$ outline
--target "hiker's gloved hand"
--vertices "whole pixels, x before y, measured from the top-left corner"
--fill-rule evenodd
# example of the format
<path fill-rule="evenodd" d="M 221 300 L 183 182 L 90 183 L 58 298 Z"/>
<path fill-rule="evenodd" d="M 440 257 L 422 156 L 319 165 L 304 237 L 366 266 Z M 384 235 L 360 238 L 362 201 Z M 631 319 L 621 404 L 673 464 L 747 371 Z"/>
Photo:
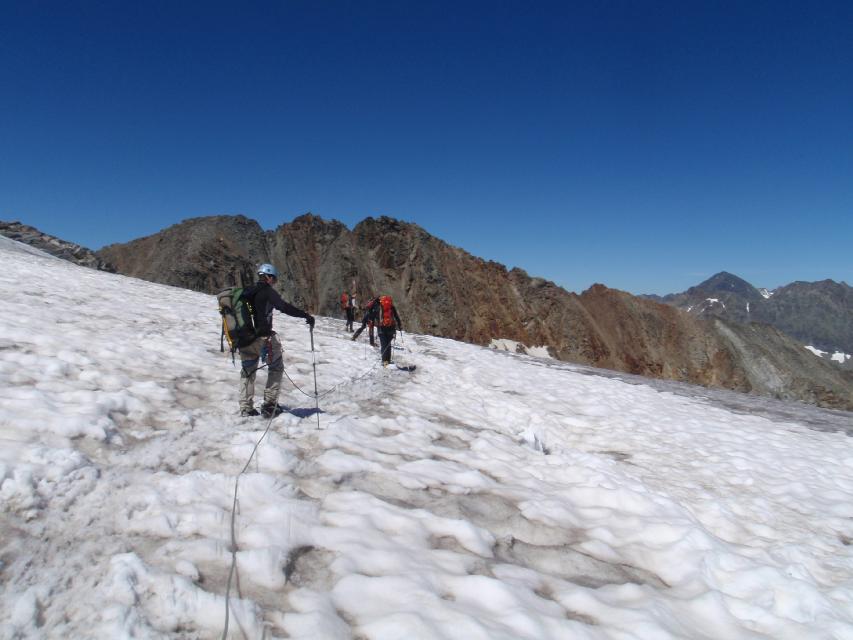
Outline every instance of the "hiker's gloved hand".
<path fill-rule="evenodd" d="M 309 315 L 306 319 L 306 323 L 308 324 L 311 329 L 313 329 L 315 324 L 315 319 L 313 316 Z"/>

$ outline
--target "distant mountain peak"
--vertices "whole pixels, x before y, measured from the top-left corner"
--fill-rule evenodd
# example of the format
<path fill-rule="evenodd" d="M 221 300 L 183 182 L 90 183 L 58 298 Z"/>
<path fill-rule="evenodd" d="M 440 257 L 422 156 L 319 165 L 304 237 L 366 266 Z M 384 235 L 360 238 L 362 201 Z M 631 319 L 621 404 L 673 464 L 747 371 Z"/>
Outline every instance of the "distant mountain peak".
<path fill-rule="evenodd" d="M 709 291 L 720 291 L 744 293 L 745 292 L 757 292 L 754 286 L 743 279 L 735 275 L 725 271 L 721 271 L 698 285 L 693 289 Z"/>
<path fill-rule="evenodd" d="M 745 324 L 759 322 L 772 325 L 798 340 L 825 351 L 847 353 L 853 352 L 853 290 L 848 285 L 828 279 L 814 282 L 797 281 L 774 289 L 758 288 L 728 272 L 722 271 L 682 293 L 669 294 L 657 300 L 677 307 L 697 316 L 714 316 Z"/>

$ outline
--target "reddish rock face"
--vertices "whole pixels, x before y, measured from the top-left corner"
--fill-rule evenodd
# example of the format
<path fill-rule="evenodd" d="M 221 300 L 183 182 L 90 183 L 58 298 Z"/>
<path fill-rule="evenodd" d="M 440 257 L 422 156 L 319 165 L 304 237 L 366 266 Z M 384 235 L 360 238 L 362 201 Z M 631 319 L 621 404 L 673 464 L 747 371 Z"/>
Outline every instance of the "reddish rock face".
<path fill-rule="evenodd" d="M 783 334 L 765 325 L 740 325 L 715 318 L 697 318 L 678 309 L 596 284 L 578 296 L 548 281 L 477 258 L 434 237 L 416 225 L 383 217 L 363 220 L 351 231 L 341 223 L 307 214 L 267 232 L 254 221 L 238 215 L 191 219 L 146 238 L 104 248 L 99 255 L 126 275 L 212 293 L 232 284 L 253 282 L 255 265 L 269 261 L 280 269 L 279 288 L 287 299 L 320 315 L 339 316 L 339 294 L 355 285 L 358 299 L 365 303 L 373 293 L 392 295 L 407 330 L 447 337 L 485 345 L 497 337 L 514 340 L 529 346 L 545 346 L 558 359 L 638 374 L 799 400 L 853 410 L 853 375 L 820 361 Z"/>

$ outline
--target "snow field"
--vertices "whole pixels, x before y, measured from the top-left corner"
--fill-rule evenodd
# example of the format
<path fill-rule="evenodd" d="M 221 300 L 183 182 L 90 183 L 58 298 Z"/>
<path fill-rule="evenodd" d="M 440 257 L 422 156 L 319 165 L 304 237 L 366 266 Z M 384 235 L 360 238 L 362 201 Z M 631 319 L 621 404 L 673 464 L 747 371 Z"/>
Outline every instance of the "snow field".
<path fill-rule="evenodd" d="M 313 401 L 283 381 L 281 401 L 292 410 L 276 419 L 238 483 L 236 578 L 231 588 L 231 638 L 853 638 L 853 446 L 845 433 L 809 430 L 801 424 L 731 411 L 713 403 L 599 375 L 561 363 L 516 356 L 436 338 L 405 334 L 395 357 L 419 366 L 412 374 L 376 367 L 377 353 L 343 333 L 341 320 L 319 319 L 314 334 L 320 392 L 340 386 L 322 399 L 319 432 Z M 0 638 L 219 638 L 223 631 L 235 482 L 268 422 L 237 417 L 238 370 L 220 352 L 215 300 L 210 296 L 78 268 L 0 237 L 0 326 L 0 581 Z M 305 391 L 313 391 L 312 355 L 304 322 L 276 315 L 288 373 Z"/>

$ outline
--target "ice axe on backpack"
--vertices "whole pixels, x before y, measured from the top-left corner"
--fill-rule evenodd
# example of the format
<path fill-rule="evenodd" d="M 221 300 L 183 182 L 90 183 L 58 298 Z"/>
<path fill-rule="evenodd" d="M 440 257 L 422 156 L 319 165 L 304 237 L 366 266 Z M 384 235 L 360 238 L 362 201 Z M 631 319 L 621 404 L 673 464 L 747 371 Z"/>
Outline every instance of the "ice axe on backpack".
<path fill-rule="evenodd" d="M 256 336 L 253 320 L 251 303 L 243 297 L 244 288 L 240 287 L 230 287 L 216 294 L 220 314 L 222 319 L 221 338 L 220 349 L 224 353 L 224 343 L 227 338 L 232 356 L 232 364 L 237 349 L 250 344 Z"/>

